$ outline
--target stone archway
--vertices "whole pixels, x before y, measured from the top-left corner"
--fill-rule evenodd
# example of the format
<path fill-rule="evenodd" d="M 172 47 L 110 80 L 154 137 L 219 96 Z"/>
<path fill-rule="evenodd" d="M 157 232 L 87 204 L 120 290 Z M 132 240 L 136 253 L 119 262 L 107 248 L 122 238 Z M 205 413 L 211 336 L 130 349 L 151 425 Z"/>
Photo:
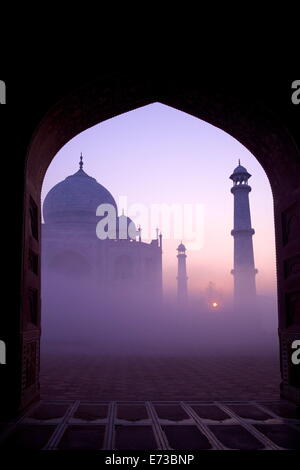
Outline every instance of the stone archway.
<path fill-rule="evenodd" d="M 281 386 L 282 395 L 290 400 L 300 403 L 300 392 L 298 380 L 298 374 L 291 362 L 291 345 L 294 340 L 300 338 L 299 289 L 300 277 L 299 265 L 300 247 L 300 154 L 290 135 L 277 118 L 260 103 L 249 100 L 245 97 L 228 90 L 219 92 L 206 84 L 188 84 L 179 79 L 170 80 L 127 78 L 121 79 L 113 76 L 96 80 L 71 93 L 54 106 L 46 115 L 33 135 L 27 156 L 24 203 L 21 329 L 18 344 L 21 367 L 16 370 L 18 389 L 18 408 L 22 409 L 39 396 L 40 287 L 40 268 L 36 269 L 40 264 L 40 193 L 45 172 L 58 150 L 73 137 L 91 126 L 122 113 L 157 101 L 190 114 L 220 128 L 238 140 L 254 154 L 263 167 L 270 181 L 274 199 L 275 229 L 277 264 L 279 318 L 279 333 L 282 381 Z M 34 326 L 28 319 L 33 313 L 37 321 Z"/>

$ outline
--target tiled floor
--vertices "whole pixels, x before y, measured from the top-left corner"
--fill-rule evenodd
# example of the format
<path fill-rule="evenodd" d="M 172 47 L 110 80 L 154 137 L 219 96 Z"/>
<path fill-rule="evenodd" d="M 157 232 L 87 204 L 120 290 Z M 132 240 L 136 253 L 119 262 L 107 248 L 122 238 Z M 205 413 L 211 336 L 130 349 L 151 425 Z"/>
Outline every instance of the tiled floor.
<path fill-rule="evenodd" d="M 279 399 L 279 364 L 275 354 L 252 356 L 228 356 L 144 357 L 50 356 L 42 357 L 41 381 L 42 401 L 18 421 L 0 424 L 0 448 L 5 449 L 91 450 L 130 449 L 194 450 L 236 449 L 253 450 L 276 449 L 300 449 L 300 415 L 295 406 Z"/>
<path fill-rule="evenodd" d="M 16 422 L 7 423 L 5 428 L 0 435 L 0 450 L 42 449 L 47 450 L 129 450 L 152 449 L 173 450 L 267 450 L 300 449 L 300 415 L 295 406 L 284 401 L 260 402 L 251 401 L 237 402 L 196 402 L 190 401 L 178 402 L 92 402 L 79 401 L 47 401 L 38 403 Z"/>
<path fill-rule="evenodd" d="M 229 356 L 193 356 L 177 357 L 163 356 L 159 357 L 143 356 L 104 357 L 90 356 L 42 356 L 41 387 L 42 398 L 46 400 L 58 400 L 62 399 L 75 400 L 114 400 L 131 401 L 208 400 L 279 400 L 279 389 L 280 379 L 278 354 L 273 354 L 241 356 L 237 354 Z"/>

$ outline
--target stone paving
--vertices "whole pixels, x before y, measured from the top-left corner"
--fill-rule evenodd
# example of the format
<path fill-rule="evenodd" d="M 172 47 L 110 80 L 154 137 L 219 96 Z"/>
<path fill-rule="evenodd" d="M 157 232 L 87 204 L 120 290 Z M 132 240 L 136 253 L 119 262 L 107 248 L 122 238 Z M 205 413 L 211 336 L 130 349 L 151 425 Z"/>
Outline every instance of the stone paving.
<path fill-rule="evenodd" d="M 42 402 L 33 407 L 17 423 L 8 423 L 5 431 L 0 436 L 0 451 L 27 450 L 60 450 L 64 451 L 85 450 L 241 450 L 300 450 L 300 414 L 296 407 L 284 401 L 276 402 L 245 401 L 241 402 L 194 402 L 190 401 L 178 402 L 84 402 L 77 401 Z"/>
<path fill-rule="evenodd" d="M 34 405 L 18 420 L 0 424 L 0 450 L 59 450 L 63 451 L 82 450 L 288 450 L 300 450 L 300 419 L 299 408 L 279 398 L 279 365 L 275 355 L 266 354 L 262 356 L 224 357 L 187 356 L 183 357 L 146 357 L 46 356 L 42 357 L 41 382 L 42 401 Z"/>
<path fill-rule="evenodd" d="M 252 356 L 234 357 L 230 356 L 216 357 L 194 356 L 176 357 L 164 356 L 158 357 L 144 356 L 113 357 L 77 356 L 43 356 L 41 371 L 41 393 L 43 399 L 48 400 L 68 399 L 73 400 L 143 400 L 258 400 L 279 400 L 279 386 L 280 382 L 279 361 L 275 354 L 261 356 Z"/>

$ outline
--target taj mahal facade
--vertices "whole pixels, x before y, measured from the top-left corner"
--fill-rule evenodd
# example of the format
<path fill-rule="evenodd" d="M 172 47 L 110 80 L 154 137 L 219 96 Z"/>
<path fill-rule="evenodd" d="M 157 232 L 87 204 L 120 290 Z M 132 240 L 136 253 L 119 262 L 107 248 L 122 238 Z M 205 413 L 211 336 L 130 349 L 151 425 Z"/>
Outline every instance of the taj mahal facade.
<path fill-rule="evenodd" d="M 162 295 L 162 235 L 159 235 L 149 243 L 142 241 L 141 228 L 137 229 L 133 221 L 123 214 L 119 216 L 116 202 L 110 192 L 84 171 L 81 157 L 79 170 L 75 173 L 53 187 L 46 196 L 43 207 L 44 224 L 42 226 L 42 271 L 47 274 L 47 285 L 51 285 L 51 277 L 59 280 L 60 276 L 71 285 L 76 286 L 83 282 L 91 287 L 102 302 L 112 303 L 116 296 L 116 292 L 121 292 L 128 302 L 148 299 L 161 301 Z M 116 214 L 116 225 L 113 236 L 108 235 L 105 239 L 100 239 L 97 235 L 96 230 L 100 220 L 106 218 L 106 211 L 101 218 L 95 214 L 100 206 L 111 208 Z"/>

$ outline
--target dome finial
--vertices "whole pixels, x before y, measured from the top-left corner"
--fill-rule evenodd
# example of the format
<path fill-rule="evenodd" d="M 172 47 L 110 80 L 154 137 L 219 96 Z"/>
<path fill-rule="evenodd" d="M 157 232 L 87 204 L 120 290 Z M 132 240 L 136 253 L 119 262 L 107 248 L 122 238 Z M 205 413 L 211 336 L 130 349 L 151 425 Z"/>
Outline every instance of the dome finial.
<path fill-rule="evenodd" d="M 82 152 L 81 152 L 79 165 L 80 169 L 81 171 L 83 167 L 83 159 Z"/>
<path fill-rule="evenodd" d="M 241 166 L 240 159 L 238 159 L 238 163 L 240 167 Z"/>
<path fill-rule="evenodd" d="M 177 251 L 181 253 L 181 252 L 185 252 L 186 250 L 185 244 L 184 246 L 181 239 L 181 243 L 178 245 L 177 250 Z"/>

